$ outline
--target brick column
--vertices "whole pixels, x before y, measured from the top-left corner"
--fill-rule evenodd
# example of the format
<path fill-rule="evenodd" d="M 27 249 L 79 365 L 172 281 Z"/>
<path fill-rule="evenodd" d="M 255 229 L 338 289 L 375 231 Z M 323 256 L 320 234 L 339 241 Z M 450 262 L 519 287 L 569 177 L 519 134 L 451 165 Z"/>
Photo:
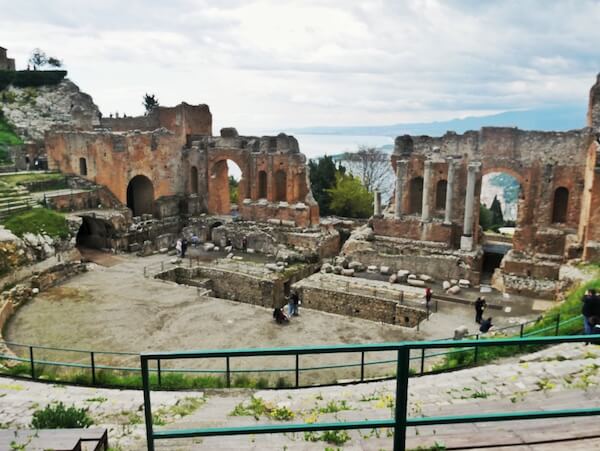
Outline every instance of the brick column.
<path fill-rule="evenodd" d="M 395 198 L 395 218 L 399 219 L 403 216 L 402 206 L 403 186 L 406 175 L 407 165 L 407 160 L 397 160 L 396 175 Z"/>
<path fill-rule="evenodd" d="M 430 191 L 432 171 L 432 160 L 426 160 L 424 164 L 423 188 L 422 199 L 422 215 L 421 219 L 424 223 L 430 220 Z"/>
<path fill-rule="evenodd" d="M 444 224 L 451 225 L 452 221 L 453 191 L 454 191 L 455 175 L 455 164 L 453 158 L 447 158 L 448 166 L 447 185 L 446 192 L 445 207 L 445 211 Z"/>
<path fill-rule="evenodd" d="M 474 207 L 476 176 L 480 166 L 480 163 L 470 163 L 468 166 L 466 194 L 464 220 L 463 231 L 463 235 L 461 238 L 461 250 L 471 251 L 473 247 L 473 231 Z"/>

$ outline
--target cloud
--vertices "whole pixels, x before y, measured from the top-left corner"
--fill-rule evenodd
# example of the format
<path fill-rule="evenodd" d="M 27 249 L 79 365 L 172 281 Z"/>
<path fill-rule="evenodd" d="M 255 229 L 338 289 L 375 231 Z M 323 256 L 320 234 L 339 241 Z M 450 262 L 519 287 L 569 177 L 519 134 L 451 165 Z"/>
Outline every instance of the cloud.
<path fill-rule="evenodd" d="M 460 115 L 587 102 L 587 92 L 600 68 L 600 26 L 600 1 L 516 0 L 482 2 L 473 0 L 341 1 L 226 0 L 217 2 L 205 0 L 103 2 L 92 3 L 63 0 L 44 2 L 25 0 L 2 5 L 0 42 L 23 68 L 31 48 L 38 47 L 66 61 L 71 78 L 92 95 L 103 110 L 140 114 L 142 93 L 154 91 L 164 105 L 184 101 L 210 104 L 216 126 L 233 125 L 239 128 L 280 128 L 314 125 L 376 124 L 447 119 Z"/>

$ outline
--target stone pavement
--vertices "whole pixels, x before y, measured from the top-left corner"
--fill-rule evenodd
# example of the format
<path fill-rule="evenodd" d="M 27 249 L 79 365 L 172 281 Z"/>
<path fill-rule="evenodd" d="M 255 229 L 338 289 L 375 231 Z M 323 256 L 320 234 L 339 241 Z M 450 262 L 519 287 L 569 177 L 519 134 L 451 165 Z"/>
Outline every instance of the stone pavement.
<path fill-rule="evenodd" d="M 588 346 L 577 344 L 564 344 L 497 364 L 449 373 L 412 378 L 409 385 L 409 416 L 455 415 L 471 413 L 579 408 L 600 405 L 600 346 Z M 388 381 L 349 386 L 263 391 L 240 390 L 197 392 L 152 392 L 153 411 L 158 417 L 156 429 L 266 424 L 280 424 L 285 421 L 300 422 L 377 419 L 392 417 L 394 402 L 394 382 Z M 89 408 L 96 425 L 108 428 L 111 444 L 125 450 L 145 450 L 142 399 L 141 391 L 113 390 L 63 386 L 0 378 L 0 423 L 3 428 L 28 428 L 34 411 L 54 401 L 62 401 L 66 404 Z M 589 437 L 597 434 L 597 418 L 563 419 L 408 428 L 408 447 L 442 445 L 448 448 L 492 444 L 512 445 L 510 449 L 600 449 L 599 439 L 527 445 L 523 442 L 574 437 Z M 239 436 L 157 441 L 157 449 L 288 450 L 336 449 L 353 450 L 387 450 L 392 448 L 391 430 L 365 430 L 334 434 L 324 438 L 321 433 Z M 327 443 L 327 438 L 339 443 Z"/>

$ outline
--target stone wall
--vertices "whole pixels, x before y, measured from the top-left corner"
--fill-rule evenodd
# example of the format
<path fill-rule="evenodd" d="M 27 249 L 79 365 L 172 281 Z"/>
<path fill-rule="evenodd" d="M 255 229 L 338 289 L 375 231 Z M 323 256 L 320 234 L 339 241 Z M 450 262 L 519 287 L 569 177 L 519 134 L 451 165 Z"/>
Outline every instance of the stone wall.
<path fill-rule="evenodd" d="M 421 310 L 402 305 L 398 302 L 386 299 L 361 294 L 345 292 L 336 288 L 327 289 L 300 283 L 292 286 L 299 290 L 302 302 L 302 308 L 308 308 L 346 316 L 355 317 L 408 327 L 414 327 L 426 317 L 426 312 Z"/>
<path fill-rule="evenodd" d="M 100 187 L 91 191 L 69 193 L 45 197 L 46 206 L 54 210 L 65 212 L 80 210 L 103 208 L 114 209 L 119 209 L 123 208 L 122 204 L 118 201 L 110 191 L 104 187 Z"/>

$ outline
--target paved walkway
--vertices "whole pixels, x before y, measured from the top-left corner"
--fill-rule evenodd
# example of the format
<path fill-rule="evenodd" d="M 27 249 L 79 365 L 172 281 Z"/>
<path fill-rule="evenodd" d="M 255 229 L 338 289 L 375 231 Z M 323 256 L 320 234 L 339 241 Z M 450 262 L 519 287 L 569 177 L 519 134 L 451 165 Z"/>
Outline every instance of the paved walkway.
<path fill-rule="evenodd" d="M 600 346 L 587 346 L 576 344 L 564 344 L 503 363 L 450 373 L 410 379 L 409 388 L 409 416 L 449 415 L 487 412 L 541 410 L 600 406 Z M 156 429 L 282 423 L 272 417 L 293 416 L 291 422 L 377 419 L 391 417 L 394 404 L 394 382 L 378 382 L 346 387 L 335 387 L 294 390 L 255 391 L 245 390 L 198 392 L 152 392 L 153 411 L 158 419 Z M 80 407 L 88 407 L 96 425 L 108 428 L 111 444 L 129 450 L 145 450 L 142 401 L 142 392 L 69 387 L 0 378 L 0 425 L 4 428 L 27 428 L 31 420 L 33 412 L 51 402 L 60 401 Z M 579 418 L 410 428 L 408 432 L 408 447 L 442 445 L 450 449 L 457 447 L 502 444 L 512 446 L 495 448 L 517 450 L 600 449 L 600 440 L 589 438 L 585 440 L 527 445 L 522 443 L 592 436 L 600 433 L 596 418 Z M 343 449 L 348 450 L 389 450 L 392 446 L 391 430 L 367 430 L 335 435 L 339 439 L 348 438 L 343 444 L 328 444 L 319 433 L 223 437 L 157 442 L 157 449 L 205 450 L 283 450 Z"/>

